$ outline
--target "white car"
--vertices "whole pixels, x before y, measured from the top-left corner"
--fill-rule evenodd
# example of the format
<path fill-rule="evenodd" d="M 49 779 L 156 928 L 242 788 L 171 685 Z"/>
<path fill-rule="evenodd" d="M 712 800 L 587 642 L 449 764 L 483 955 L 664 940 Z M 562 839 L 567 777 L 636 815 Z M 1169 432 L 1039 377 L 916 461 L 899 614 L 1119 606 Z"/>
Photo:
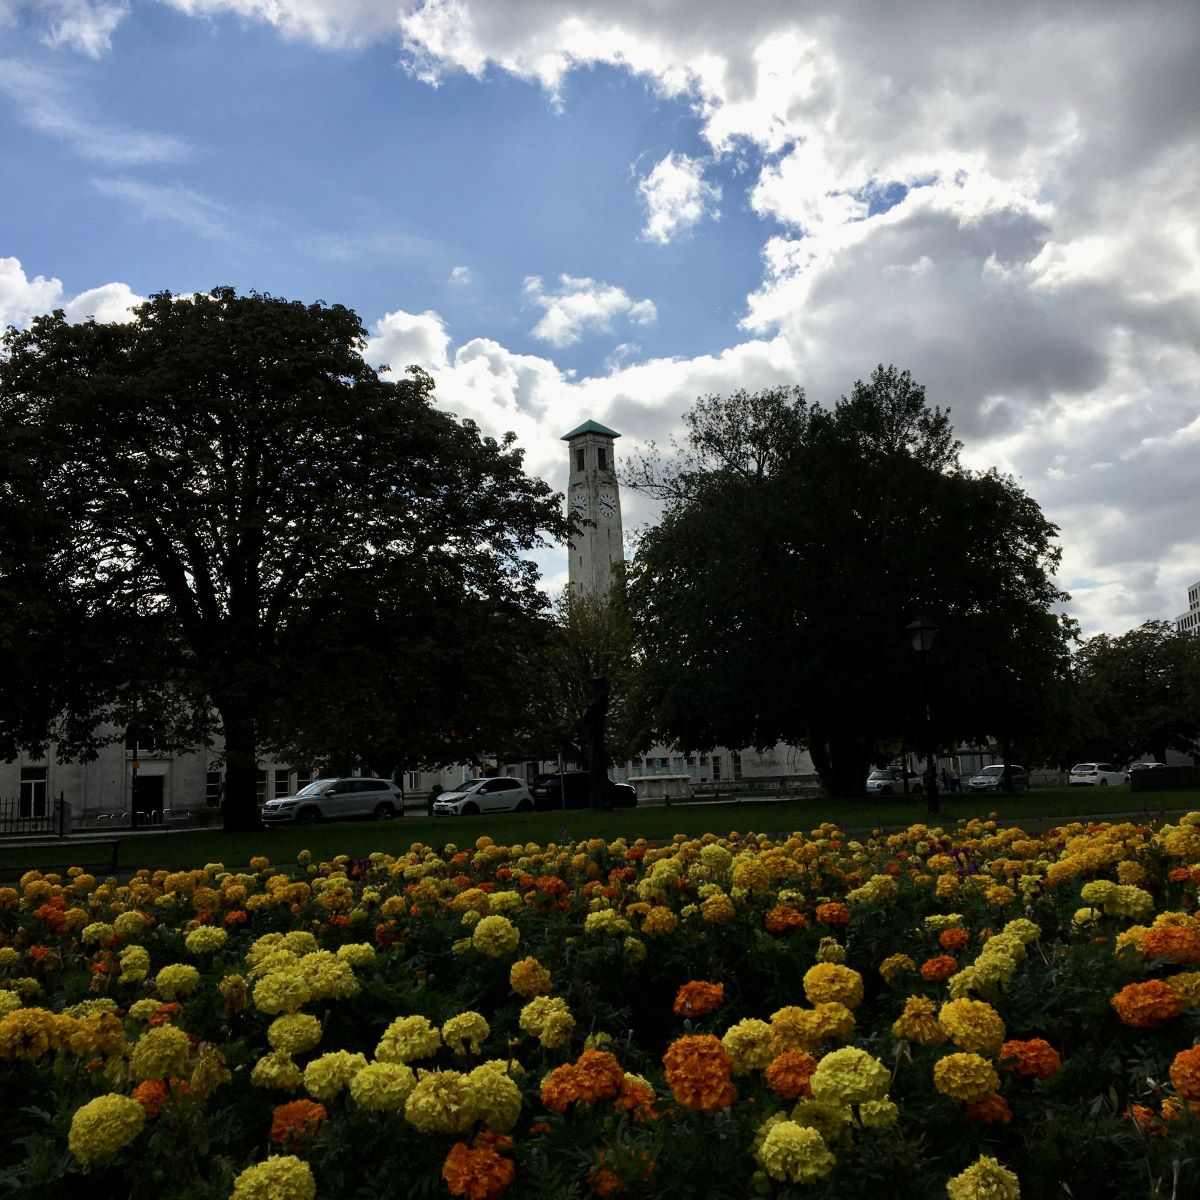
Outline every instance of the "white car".
<path fill-rule="evenodd" d="M 866 795 L 889 796 L 903 794 L 905 773 L 902 768 L 882 768 L 871 771 L 865 785 Z M 913 795 L 922 795 L 924 790 L 921 776 L 914 772 L 908 772 L 908 794 Z"/>
<path fill-rule="evenodd" d="M 534 808 L 533 798 L 527 786 L 519 779 L 508 777 L 494 777 L 490 778 L 468 780 L 454 790 L 447 791 L 438 796 L 433 805 L 433 816 L 473 815 L 484 812 L 515 811 L 520 812 L 532 812 Z"/>
<path fill-rule="evenodd" d="M 260 808 L 260 816 L 265 826 L 272 826 L 290 823 L 305 824 L 355 817 L 373 817 L 382 821 L 403 813 L 403 799 L 400 790 L 394 783 L 376 778 L 350 777 L 317 779 L 298 791 L 295 795 L 269 801 Z"/>
<path fill-rule="evenodd" d="M 1123 784 L 1126 780 L 1126 772 L 1107 762 L 1087 762 L 1077 764 L 1072 767 L 1069 776 L 1069 785 L 1073 787 L 1078 786 L 1106 786 Z"/>
<path fill-rule="evenodd" d="M 1131 764 L 1126 774 L 1127 781 L 1134 774 L 1152 770 L 1167 769 L 1167 764 L 1159 762 L 1138 762 Z"/>

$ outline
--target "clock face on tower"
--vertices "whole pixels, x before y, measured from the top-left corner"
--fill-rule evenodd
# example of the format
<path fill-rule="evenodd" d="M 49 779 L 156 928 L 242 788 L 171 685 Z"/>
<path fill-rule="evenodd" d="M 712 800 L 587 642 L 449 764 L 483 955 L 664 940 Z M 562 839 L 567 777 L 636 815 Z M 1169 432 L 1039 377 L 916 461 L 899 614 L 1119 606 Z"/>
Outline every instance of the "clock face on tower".
<path fill-rule="evenodd" d="M 583 517 L 587 511 L 588 505 L 586 493 L 579 491 L 572 497 L 571 504 L 571 509 L 573 514 L 578 517 Z"/>
<path fill-rule="evenodd" d="M 616 501 L 614 493 L 608 490 L 605 490 L 600 492 L 599 501 L 599 507 L 601 515 L 608 519 L 612 519 L 615 515 L 616 511 Z"/>

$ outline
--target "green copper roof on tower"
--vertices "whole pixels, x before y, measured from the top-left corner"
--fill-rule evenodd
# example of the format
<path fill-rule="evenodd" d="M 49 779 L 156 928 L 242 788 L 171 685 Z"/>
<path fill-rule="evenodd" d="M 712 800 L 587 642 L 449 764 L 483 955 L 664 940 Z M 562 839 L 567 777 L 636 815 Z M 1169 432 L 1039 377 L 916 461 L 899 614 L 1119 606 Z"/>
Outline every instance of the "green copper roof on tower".
<path fill-rule="evenodd" d="M 569 440 L 590 433 L 616 438 L 621 436 L 619 433 L 593 420 L 588 420 L 563 436 L 560 440 Z"/>

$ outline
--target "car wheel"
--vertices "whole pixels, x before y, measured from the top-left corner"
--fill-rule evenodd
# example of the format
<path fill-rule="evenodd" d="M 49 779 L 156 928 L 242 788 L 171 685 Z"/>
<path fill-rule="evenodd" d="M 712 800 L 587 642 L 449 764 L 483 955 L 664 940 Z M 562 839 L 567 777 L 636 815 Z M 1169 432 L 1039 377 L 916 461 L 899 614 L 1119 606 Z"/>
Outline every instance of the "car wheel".
<path fill-rule="evenodd" d="M 891 796 L 893 793 L 892 787 L 881 787 L 878 792 L 879 795 Z"/>
<path fill-rule="evenodd" d="M 478 815 L 480 811 L 477 804 L 473 802 L 468 802 L 462 807 L 461 814 L 465 816 Z"/>
<path fill-rule="evenodd" d="M 392 804 L 388 802 L 382 802 L 375 807 L 374 814 L 375 819 L 380 821 L 392 819 L 395 815 L 395 810 Z"/>
<path fill-rule="evenodd" d="M 321 818 L 319 811 L 313 808 L 305 808 L 296 817 L 297 824 L 311 825 L 319 822 Z"/>
<path fill-rule="evenodd" d="M 533 805 L 531 801 L 527 799 L 522 799 L 516 807 L 516 811 L 522 813 L 527 813 L 533 811 Z"/>

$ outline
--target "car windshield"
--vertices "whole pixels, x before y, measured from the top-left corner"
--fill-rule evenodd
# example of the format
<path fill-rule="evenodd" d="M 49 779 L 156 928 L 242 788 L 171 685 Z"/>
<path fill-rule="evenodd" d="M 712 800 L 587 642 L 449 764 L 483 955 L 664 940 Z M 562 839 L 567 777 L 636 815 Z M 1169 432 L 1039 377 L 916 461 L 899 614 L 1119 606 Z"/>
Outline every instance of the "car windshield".
<path fill-rule="evenodd" d="M 1098 768 L 1096 763 L 1080 763 L 1072 767 L 1072 773 L 1084 773 L 1094 771 Z"/>
<path fill-rule="evenodd" d="M 486 781 L 483 779 L 471 779 L 465 781 L 450 790 L 456 793 L 462 793 L 474 791 Z"/>
<path fill-rule="evenodd" d="M 994 765 L 983 768 L 980 772 L 980 775 L 985 776 L 998 776 L 1003 775 L 1003 771 L 1004 769 L 1002 765 Z"/>
<path fill-rule="evenodd" d="M 894 777 L 892 771 L 876 770 L 871 772 L 869 779 L 872 780 L 890 780 Z"/>
<path fill-rule="evenodd" d="M 336 781 L 334 778 L 314 780 L 296 793 L 297 796 L 302 797 L 309 796 L 317 794 Z"/>

